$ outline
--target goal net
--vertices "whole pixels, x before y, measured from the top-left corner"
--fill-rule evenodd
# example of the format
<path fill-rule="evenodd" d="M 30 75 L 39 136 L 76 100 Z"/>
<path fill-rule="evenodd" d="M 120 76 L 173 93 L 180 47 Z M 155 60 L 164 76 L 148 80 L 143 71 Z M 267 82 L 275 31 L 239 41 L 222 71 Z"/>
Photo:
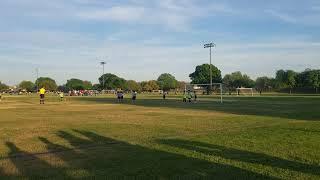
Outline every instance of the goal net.
<path fill-rule="evenodd" d="M 243 95 L 244 96 L 254 96 L 254 92 L 253 88 L 237 88 L 237 96 Z"/>
<path fill-rule="evenodd" d="M 185 87 L 184 93 L 190 93 L 200 95 L 211 95 L 218 96 L 220 100 L 221 104 L 223 101 L 223 84 L 221 83 L 213 83 L 212 85 L 210 84 L 186 84 Z"/>

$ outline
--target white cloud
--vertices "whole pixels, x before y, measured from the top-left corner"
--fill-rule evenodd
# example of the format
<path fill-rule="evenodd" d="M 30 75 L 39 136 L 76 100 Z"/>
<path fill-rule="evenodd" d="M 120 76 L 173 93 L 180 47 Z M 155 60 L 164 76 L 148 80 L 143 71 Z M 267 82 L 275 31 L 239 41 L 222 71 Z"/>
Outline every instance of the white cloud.
<path fill-rule="evenodd" d="M 45 19 L 55 19 L 63 21 L 73 20 L 108 21 L 122 23 L 129 23 L 141 25 L 156 25 L 161 28 L 173 30 L 184 30 L 190 27 L 193 21 L 199 18 L 235 13 L 233 9 L 227 5 L 221 2 L 209 2 L 193 0 L 165 0 L 159 1 L 155 0 L 149 1 L 141 0 L 137 1 L 133 0 L 123 3 L 117 1 L 85 0 L 73 0 L 69 1 L 59 0 L 52 1 L 32 0 L 23 0 L 19 1 L 15 0 L 5 0 L 2 3 L 2 9 L 0 6 L 0 16 L 6 17 L 13 17 Z"/>
<path fill-rule="evenodd" d="M 229 7 L 227 5 L 210 3 L 205 5 L 193 0 L 164 0 L 162 1 L 152 1 L 148 3 L 145 1 L 135 1 L 130 5 L 119 5 L 106 8 L 105 7 L 92 9 L 85 11 L 81 11 L 77 13 L 77 16 L 81 18 L 93 20 L 98 20 L 133 23 L 152 25 L 161 25 L 165 27 L 170 28 L 174 30 L 185 30 L 195 18 L 208 17 L 219 14 L 228 14 L 233 13 L 233 10 Z"/>
<path fill-rule="evenodd" d="M 253 16 L 260 20 L 261 13 L 252 13 L 260 10 L 264 14 L 289 23 L 306 25 L 319 24 L 316 9 L 309 13 L 300 12 L 300 16 L 285 8 L 263 11 L 264 7 L 259 7 L 254 10 L 250 9 L 243 15 L 246 8 L 239 10 L 227 5 L 226 1 L 166 0 L 159 1 L 137 0 L 131 0 L 122 4 L 115 0 L 106 1 L 102 0 L 57 0 L 53 1 L 33 0 L 3 0 L 0 8 L 1 28 L 5 28 L 7 32 L 0 32 L 0 77 L 4 80 L 8 79 L 10 84 L 17 83 L 24 78 L 34 80 L 34 68 L 39 66 L 41 76 L 50 76 L 63 83 L 68 79 L 74 77 L 95 81 L 101 72 L 97 57 L 108 57 L 106 71 L 117 74 L 125 78 L 140 80 L 155 79 L 160 73 L 167 72 L 174 74 L 180 80 L 188 80 L 189 73 L 193 71 L 196 65 L 208 62 L 208 51 L 202 47 L 202 39 L 212 39 L 219 45 L 214 50 L 213 62 L 225 73 L 240 70 L 254 77 L 262 75 L 273 75 L 275 70 L 281 68 L 291 68 L 299 71 L 311 66 L 320 66 L 319 55 L 320 48 L 319 39 L 314 38 L 316 34 L 305 36 L 302 32 L 298 36 L 291 33 L 286 34 L 274 32 L 260 32 L 253 36 L 249 33 L 243 33 L 247 27 L 236 25 L 241 28 L 230 29 L 229 26 L 224 27 L 224 19 L 219 17 L 232 15 L 231 22 L 236 22 L 238 16 L 242 18 L 238 23 L 252 24 L 255 29 L 255 18 L 247 20 L 245 16 Z M 201 29 L 193 27 L 194 22 L 200 22 Z M 6 21 L 17 25 L 6 27 Z M 221 24 L 209 24 L 218 19 Z M 203 17 L 207 21 L 201 21 Z M 133 24 L 138 26 L 127 26 Z M 88 23 L 93 26 L 88 27 Z"/>
<path fill-rule="evenodd" d="M 149 42 L 112 42 L 108 40 L 108 37 L 97 39 L 89 35 L 73 33 L 37 31 L 39 32 L 18 32 L 0 33 L 0 38 L 1 54 L 0 58 L 1 66 L 0 76 L 5 80 L 10 79 L 8 83 L 13 84 L 17 83 L 23 79 L 34 79 L 34 68 L 39 67 L 41 76 L 49 76 L 55 78 L 60 84 L 64 83 L 67 79 L 74 77 L 89 80 L 96 82 L 101 70 L 98 57 L 106 57 L 107 64 L 106 68 L 106 72 L 114 73 L 127 79 L 143 80 L 156 79 L 158 75 L 164 72 L 168 72 L 173 74 L 180 80 L 188 80 L 188 76 L 194 69 L 196 65 L 208 62 L 208 51 L 199 44 L 188 44 L 180 46 L 174 46 L 166 44 L 171 39 L 154 39 L 156 42 L 156 46 L 150 46 Z M 253 77 L 264 75 L 273 76 L 275 70 L 281 68 L 291 68 L 295 70 L 302 70 L 311 66 L 308 65 L 320 66 L 319 58 L 320 42 L 298 41 L 292 41 L 278 39 L 277 41 L 267 41 L 253 42 L 244 44 L 239 42 L 227 43 L 221 43 L 213 50 L 213 63 L 221 69 L 224 74 L 239 70 L 248 74 Z M 10 44 L 7 43 L 9 39 L 12 39 Z"/>
<path fill-rule="evenodd" d="M 106 10 L 98 10 L 86 12 L 82 12 L 78 13 L 78 16 L 81 18 L 92 20 L 107 20 L 123 22 L 135 22 L 139 20 L 143 17 L 145 16 L 145 9 L 141 7 L 127 6 L 117 6 Z"/>
<path fill-rule="evenodd" d="M 307 25 L 310 26 L 320 26 L 319 20 L 320 18 L 320 12 L 306 12 L 294 13 L 282 12 L 275 10 L 269 9 L 264 11 L 266 12 L 266 13 L 282 21 L 293 24 Z M 312 10 L 312 7 L 311 8 Z"/>
<path fill-rule="evenodd" d="M 278 12 L 274 10 L 267 10 L 264 12 L 268 13 L 273 16 L 282 20 L 283 21 L 291 23 L 296 23 L 297 21 L 297 19 L 287 14 Z"/>

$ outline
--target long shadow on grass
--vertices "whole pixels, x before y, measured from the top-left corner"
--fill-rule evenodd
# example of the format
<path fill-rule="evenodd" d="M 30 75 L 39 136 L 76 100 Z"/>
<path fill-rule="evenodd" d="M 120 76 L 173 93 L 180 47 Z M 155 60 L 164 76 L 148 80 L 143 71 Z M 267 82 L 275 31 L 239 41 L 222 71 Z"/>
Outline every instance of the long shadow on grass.
<path fill-rule="evenodd" d="M 24 151 L 20 149 L 14 144 L 10 142 L 6 142 L 7 147 L 10 149 L 9 156 L 9 158 L 14 165 L 18 170 L 19 174 L 15 175 L 14 178 L 32 177 L 35 175 L 40 178 L 42 179 L 51 177 L 55 176 L 59 178 L 65 177 L 65 170 L 64 172 L 62 168 L 55 168 L 47 162 L 39 158 L 36 154 L 32 154 Z"/>
<path fill-rule="evenodd" d="M 166 139 L 157 141 L 161 144 L 170 145 L 168 146 L 176 147 L 190 151 L 194 151 L 208 155 L 218 156 L 223 158 L 228 159 L 250 163 L 258 164 L 268 166 L 285 169 L 316 175 L 320 175 L 320 166 L 316 165 L 307 164 L 275 157 L 261 153 L 258 153 L 242 150 L 216 145 L 200 142 L 189 141 L 185 140 L 173 139 Z"/>
<path fill-rule="evenodd" d="M 126 179 L 202 179 L 210 179 L 214 178 L 223 179 L 276 179 L 269 176 L 263 175 L 250 171 L 227 165 L 219 164 L 188 157 L 178 154 L 161 151 L 131 144 L 102 136 L 92 132 L 75 130 L 71 132 L 61 131 L 56 134 L 67 141 L 72 147 L 68 148 L 53 142 L 43 137 L 38 138 L 47 148 L 48 152 L 37 155 L 24 152 L 18 148 L 13 144 L 8 142 L 7 145 L 10 150 L 10 156 L 9 158 L 22 175 L 18 177 L 37 178 L 47 178 L 45 177 L 72 179 L 79 177 L 86 178 L 101 177 L 109 177 L 115 179 L 122 179 L 126 176 Z M 56 164 L 56 159 L 60 159 L 64 165 L 54 166 L 51 164 Z M 40 159 L 52 156 L 52 162 L 48 162 Z"/>
<path fill-rule="evenodd" d="M 4 170 L 1 166 L 0 169 L 0 175 L 2 174 L 6 174 L 4 172 Z"/>
<path fill-rule="evenodd" d="M 171 108 L 186 109 L 207 110 L 211 110 L 223 112 L 240 115 L 255 115 L 273 117 L 285 118 L 299 120 L 320 120 L 320 113 L 318 109 L 320 106 L 320 100 L 319 98 L 289 97 L 268 97 L 246 98 L 225 98 L 225 102 L 221 104 L 218 99 L 208 98 L 204 99 L 200 99 L 197 103 L 184 103 L 179 99 L 174 99 L 174 98 L 165 100 L 159 99 L 139 99 L 133 104 L 130 99 L 125 99 L 121 104 L 127 104 L 139 106 L 150 107 L 162 107 Z M 115 104 L 119 104 L 114 98 L 108 98 L 90 97 L 88 98 L 77 98 L 77 100 L 84 101 L 99 103 Z"/>

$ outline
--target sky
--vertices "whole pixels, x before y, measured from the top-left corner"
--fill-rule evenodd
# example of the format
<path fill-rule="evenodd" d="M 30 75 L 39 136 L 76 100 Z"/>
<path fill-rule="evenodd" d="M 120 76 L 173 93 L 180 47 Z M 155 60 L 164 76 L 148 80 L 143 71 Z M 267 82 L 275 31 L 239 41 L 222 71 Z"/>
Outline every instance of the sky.
<path fill-rule="evenodd" d="M 12 85 L 17 84 L 23 80 L 36 80 L 36 68 L 39 68 L 39 76 L 50 77 L 54 78 L 58 84 L 64 84 L 69 78 L 77 78 L 97 83 L 97 79 L 102 73 L 102 68 L 99 62 L 106 60 L 105 73 L 113 73 L 124 78 L 138 81 L 155 79 L 162 73 L 172 73 L 178 80 L 189 81 L 189 74 L 193 72 L 196 65 L 209 63 L 209 50 L 203 48 L 203 43 L 214 42 L 217 46 L 213 49 L 212 63 L 220 69 L 223 75 L 237 71 L 245 73 L 254 78 L 261 76 L 274 76 L 277 69 L 292 69 L 296 71 L 302 71 L 307 68 L 315 69 L 320 67 L 320 0 L 314 0 L 207 0 L 0 0 L 0 81 Z"/>

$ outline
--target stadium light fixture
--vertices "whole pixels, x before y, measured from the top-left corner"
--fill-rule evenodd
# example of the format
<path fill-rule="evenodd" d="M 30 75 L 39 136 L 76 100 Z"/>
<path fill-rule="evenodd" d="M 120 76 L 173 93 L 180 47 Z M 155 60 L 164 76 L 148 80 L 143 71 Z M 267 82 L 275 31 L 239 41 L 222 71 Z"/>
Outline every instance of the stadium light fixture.
<path fill-rule="evenodd" d="M 206 43 L 208 44 L 204 44 L 204 48 L 210 48 L 210 88 L 212 89 L 213 82 L 212 81 L 212 47 L 216 47 L 216 44 L 214 43 Z"/>

